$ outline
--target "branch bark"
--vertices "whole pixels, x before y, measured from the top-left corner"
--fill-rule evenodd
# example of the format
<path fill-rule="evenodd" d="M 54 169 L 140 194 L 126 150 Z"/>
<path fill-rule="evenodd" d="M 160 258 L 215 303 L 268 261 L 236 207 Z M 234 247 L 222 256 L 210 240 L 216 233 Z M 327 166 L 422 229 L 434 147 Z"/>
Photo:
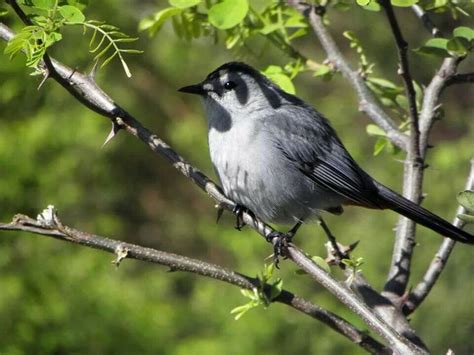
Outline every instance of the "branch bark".
<path fill-rule="evenodd" d="M 10 224 L 0 224 L 0 231 L 22 231 L 42 235 L 115 254 L 121 249 L 123 257 L 167 266 L 173 271 L 180 271 L 189 272 L 221 281 L 246 289 L 252 289 L 260 287 L 258 279 L 249 277 L 217 265 L 183 256 L 119 241 L 73 229 L 62 224 L 56 216 L 50 225 L 46 225 L 39 221 L 23 215 L 16 215 Z M 390 350 L 380 343 L 342 318 L 286 290 L 282 290 L 281 294 L 271 301 L 285 304 L 323 323 L 370 353 L 375 354 L 390 354 Z M 269 290 L 270 286 L 266 284 L 264 290 Z"/>
<path fill-rule="evenodd" d="M 447 264 L 448 259 L 456 243 L 456 242 L 451 239 L 445 238 L 430 264 L 422 279 L 422 281 L 417 284 L 409 295 L 408 300 L 404 307 L 404 312 L 406 315 L 413 313 L 424 300 L 434 286 L 442 272 Z M 471 162 L 470 172 L 466 183 L 465 190 L 474 190 L 474 157 Z M 456 216 L 467 212 L 463 206 L 459 206 L 456 212 L 453 224 L 454 225 L 459 228 L 463 228 L 466 223 Z"/>
<path fill-rule="evenodd" d="M 60 63 L 48 57 L 44 64 L 51 77 L 57 81 L 82 103 L 96 112 L 110 119 L 113 125 L 111 138 L 118 130 L 123 129 L 145 143 L 155 152 L 163 156 L 177 169 L 217 201 L 220 207 L 230 211 L 234 210 L 235 203 L 224 196 L 220 188 L 207 177 L 197 169 L 187 162 L 168 145 L 144 127 L 130 114 L 118 105 L 103 91 L 97 85 L 91 76 L 87 76 Z M 371 313 L 371 317 L 376 317 L 371 309 L 361 309 L 357 306 L 360 302 L 354 293 L 334 292 L 329 289 L 343 304 L 352 304 L 351 309 L 358 311 L 358 315 L 370 326 L 375 326 L 374 330 L 395 348 L 392 350 L 399 354 L 405 354 L 407 349 L 411 349 L 412 353 L 427 353 L 405 338 L 400 337 L 392 327 L 384 322 L 373 322 L 371 318 L 367 318 L 367 312 Z M 251 214 L 244 213 L 242 217 L 244 222 L 265 238 L 275 230 Z M 0 37 L 6 40 L 10 39 L 15 35 L 8 27 L 0 22 Z M 324 286 L 326 277 L 332 278 L 336 282 L 330 274 L 322 278 L 320 272 L 310 276 Z M 300 253 L 299 258 L 312 262 L 306 255 Z M 308 273 L 314 272 L 314 268 L 309 268 Z M 343 295 L 347 296 L 342 299 Z"/>
<path fill-rule="evenodd" d="M 408 45 L 402 34 L 390 0 L 382 0 L 380 3 L 386 14 L 398 50 L 399 68 L 398 72 L 402 77 L 408 102 L 410 122 L 410 134 L 404 171 L 403 195 L 418 204 L 422 201 L 422 189 L 425 155 L 420 152 L 425 150 L 420 146 L 420 133 L 419 120 L 416 101 L 416 94 L 410 72 L 407 53 Z M 396 237 L 392 259 L 392 266 L 389 271 L 388 278 L 385 288 L 385 296 L 390 298 L 394 302 L 403 296 L 409 281 L 411 266 L 411 262 L 414 250 L 416 244 L 415 240 L 416 224 L 408 218 L 401 216 L 397 226 Z"/>

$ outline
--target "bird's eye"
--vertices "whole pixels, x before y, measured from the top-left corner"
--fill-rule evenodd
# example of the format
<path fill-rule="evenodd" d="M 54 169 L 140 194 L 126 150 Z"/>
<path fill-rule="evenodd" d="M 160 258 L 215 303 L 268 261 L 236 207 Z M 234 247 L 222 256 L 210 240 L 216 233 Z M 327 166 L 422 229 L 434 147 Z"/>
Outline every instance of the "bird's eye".
<path fill-rule="evenodd" d="M 224 87 L 226 90 L 230 90 L 234 89 L 237 85 L 234 81 L 228 81 L 224 83 Z"/>

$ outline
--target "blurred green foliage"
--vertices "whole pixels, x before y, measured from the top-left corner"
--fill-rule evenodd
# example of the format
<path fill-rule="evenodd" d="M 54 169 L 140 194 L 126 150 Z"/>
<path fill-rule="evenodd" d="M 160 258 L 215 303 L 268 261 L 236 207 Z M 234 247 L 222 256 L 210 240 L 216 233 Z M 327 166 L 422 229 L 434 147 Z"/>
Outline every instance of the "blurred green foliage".
<path fill-rule="evenodd" d="M 0 237 L 0 354 L 62 353 L 247 354 L 307 353 L 322 354 L 358 354 L 362 351 L 323 325 L 282 305 L 254 308 L 237 322 L 229 312 L 246 301 L 237 288 L 191 274 L 167 273 L 165 268 L 126 259 L 117 270 L 111 263 L 113 255 L 31 235 L 3 232 Z M 110 122 L 87 110 L 51 80 L 38 92 L 39 78 L 31 78 L 20 55 L 10 62 L 3 54 L 0 69 L 0 220 L 6 222 L 16 213 L 35 215 L 49 204 L 55 204 L 64 223 L 83 230 L 210 261 L 253 276 L 259 273 L 272 248 L 251 230 L 234 231 L 232 217 L 226 215 L 217 226 L 213 202 L 162 159 L 152 154 L 146 146 L 123 133 L 102 149 Z M 250 38 L 247 46 L 227 50 L 210 37 L 192 41 L 175 36 L 171 22 L 165 24 L 153 39 L 142 37 L 135 46 L 145 53 L 127 60 L 134 77 L 128 80 L 117 61 L 99 71 L 97 80 L 111 96 L 198 167 L 213 177 L 206 144 L 206 125 L 199 102 L 176 92 L 177 88 L 195 82 L 226 60 L 244 60 L 263 70 L 272 64 L 284 68 L 291 58 L 261 37 Z M 450 87 L 443 96 L 445 116 L 434 129 L 424 190 L 428 194 L 423 205 L 450 220 L 454 217 L 457 193 L 463 189 L 473 151 L 472 86 Z M 449 347 L 460 355 L 474 352 L 474 318 L 473 251 L 463 245 L 457 246 L 447 267 L 431 294 L 412 318 L 412 324 L 434 353 L 445 353 Z M 329 82 L 305 72 L 293 79 L 297 93 L 328 116 L 353 156 L 376 178 L 397 190 L 401 189 L 402 156 L 385 152 L 372 156 L 377 137 L 366 136 L 367 117 L 357 111 L 357 99 L 345 80 L 336 74 Z M 348 208 L 342 217 L 329 216 L 327 222 L 343 244 L 361 240 L 354 256 L 365 259 L 361 269 L 377 289 L 382 288 L 390 258 L 396 214 Z M 359 38 L 374 74 L 400 85 L 393 42 L 383 14 L 346 4 L 352 11 L 330 13 L 330 30 L 355 67 L 361 59 L 341 33 L 349 30 Z M 91 2 L 84 12 L 89 19 L 108 21 L 134 37 L 140 20 L 160 9 L 153 1 L 109 1 Z M 283 279 L 283 287 L 332 310 L 364 329 L 364 324 L 351 313 L 289 263 L 284 261 L 274 277 Z M 63 28 L 63 41 L 51 48 L 51 55 L 80 70 L 89 71 L 92 65 L 87 42 L 78 28 Z M 419 281 L 441 240 L 420 226 L 411 283 Z M 409 9 L 401 9 L 400 22 L 412 49 L 422 46 L 429 38 Z M 298 234 L 296 242 L 313 255 L 323 255 L 324 236 L 317 226 L 308 223 Z M 441 60 L 412 54 L 412 72 L 419 85 L 426 85 Z M 311 34 L 295 40 L 301 54 L 321 64 L 326 56 Z M 433 17 L 448 33 L 470 19 L 454 23 L 442 14 Z M 15 16 L 9 15 L 2 19 L 18 31 L 21 27 Z M 472 68 L 472 60 L 464 62 L 462 68 Z"/>

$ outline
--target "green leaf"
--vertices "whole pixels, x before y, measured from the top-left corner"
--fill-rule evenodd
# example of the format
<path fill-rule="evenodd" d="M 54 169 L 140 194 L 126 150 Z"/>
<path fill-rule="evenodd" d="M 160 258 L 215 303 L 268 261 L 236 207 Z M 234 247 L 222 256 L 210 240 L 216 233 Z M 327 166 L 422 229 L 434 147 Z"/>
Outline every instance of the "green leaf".
<path fill-rule="evenodd" d="M 174 6 L 174 7 L 183 9 L 195 6 L 202 2 L 200 1 L 202 0 L 169 0 L 170 5 Z"/>
<path fill-rule="evenodd" d="M 370 4 L 371 0 L 356 0 L 356 3 L 360 6 L 366 6 Z"/>
<path fill-rule="evenodd" d="M 366 128 L 366 132 L 371 136 L 375 136 L 384 137 L 386 136 L 386 132 L 384 131 L 378 126 L 374 124 L 368 124 Z"/>
<path fill-rule="evenodd" d="M 319 77 L 317 76 L 323 76 L 328 74 L 332 72 L 331 67 L 330 67 L 327 65 L 322 64 L 314 71 L 313 76 Z"/>
<path fill-rule="evenodd" d="M 167 19 L 173 16 L 180 14 L 183 10 L 179 8 L 170 7 L 160 11 L 149 17 L 147 17 L 140 21 L 138 29 L 142 31 L 148 30 L 151 35 L 155 34 L 162 26 Z"/>
<path fill-rule="evenodd" d="M 232 28 L 239 24 L 246 16 L 249 9 L 248 0 L 225 0 L 221 2 L 212 6 L 208 13 L 209 22 L 215 27 L 223 30 Z"/>
<path fill-rule="evenodd" d="M 290 78 L 290 77 L 285 74 L 281 73 L 273 73 L 275 74 L 270 74 L 266 76 L 271 80 L 282 89 L 282 90 L 291 94 L 295 94 L 295 88 Z"/>
<path fill-rule="evenodd" d="M 470 212 L 474 213 L 474 191 L 472 190 L 466 190 L 462 192 L 460 192 L 457 196 L 457 200 L 460 205 Z"/>
<path fill-rule="evenodd" d="M 464 38 L 460 37 L 456 37 L 448 41 L 447 45 L 447 49 L 449 53 L 449 54 L 464 57 L 462 56 L 466 56 L 470 48 L 470 46 L 469 41 L 468 41 Z"/>
<path fill-rule="evenodd" d="M 7 15 L 8 13 L 8 9 L 1 7 L 0 8 L 0 17 L 3 16 Z"/>
<path fill-rule="evenodd" d="M 376 1 L 372 1 L 367 5 L 362 7 L 364 10 L 376 12 L 380 11 L 381 7 L 379 3 Z"/>
<path fill-rule="evenodd" d="M 469 41 L 473 41 L 474 39 L 474 29 L 468 27 L 462 26 L 458 27 L 453 30 L 453 36 L 463 38 Z"/>
<path fill-rule="evenodd" d="M 375 143 L 373 153 L 374 157 L 375 156 L 379 155 L 384 149 L 387 145 L 388 141 L 384 138 L 378 138 Z"/>
<path fill-rule="evenodd" d="M 77 7 L 69 5 L 65 5 L 60 7 L 59 8 L 59 12 L 65 20 L 71 23 L 81 23 L 85 21 L 85 17 L 84 15 Z"/>
<path fill-rule="evenodd" d="M 391 0 L 391 4 L 394 6 L 401 7 L 409 7 L 417 3 L 419 1 L 417 0 Z"/>
<path fill-rule="evenodd" d="M 46 9 L 44 10 L 52 9 L 55 5 L 56 1 L 54 0 L 32 0 L 32 3 L 34 7 L 41 9 Z"/>
<path fill-rule="evenodd" d="M 448 55 L 447 50 L 448 39 L 442 38 L 433 38 L 429 40 L 422 47 L 415 49 L 415 52 L 420 53 L 418 54 L 433 55 L 438 56 L 445 57 Z"/>
<path fill-rule="evenodd" d="M 273 300 L 281 294 L 283 287 L 283 281 L 282 279 L 278 279 L 276 282 L 271 285 L 270 294 L 271 295 L 269 297 L 271 302 Z"/>
<path fill-rule="evenodd" d="M 467 223 L 474 223 L 474 216 L 472 215 L 462 214 L 457 215 L 458 218 Z"/>

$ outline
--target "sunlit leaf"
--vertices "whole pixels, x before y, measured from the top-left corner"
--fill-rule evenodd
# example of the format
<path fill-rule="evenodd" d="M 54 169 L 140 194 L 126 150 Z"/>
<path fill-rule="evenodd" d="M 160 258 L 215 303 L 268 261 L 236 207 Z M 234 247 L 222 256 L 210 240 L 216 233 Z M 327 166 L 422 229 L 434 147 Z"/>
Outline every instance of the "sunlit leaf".
<path fill-rule="evenodd" d="M 453 30 L 453 36 L 463 38 L 469 41 L 470 41 L 474 40 L 474 29 L 468 27 L 462 26 L 458 27 Z"/>
<path fill-rule="evenodd" d="M 139 31 L 143 31 L 148 30 L 151 35 L 155 34 L 162 26 L 167 19 L 173 16 L 180 14 L 183 10 L 179 8 L 173 7 L 169 7 L 158 12 L 151 16 L 145 18 L 141 20 L 138 27 Z"/>
<path fill-rule="evenodd" d="M 195 6 L 202 2 L 200 1 L 202 0 L 169 0 L 170 5 L 174 6 L 175 7 L 183 9 Z"/>
<path fill-rule="evenodd" d="M 433 55 L 438 56 L 445 57 L 448 55 L 447 50 L 448 39 L 442 38 L 433 38 L 429 40 L 421 47 L 416 49 L 415 48 L 415 52 L 422 54 L 429 55 Z"/>
<path fill-rule="evenodd" d="M 470 46 L 469 42 L 464 38 L 460 37 L 456 37 L 454 38 L 449 40 L 446 47 L 448 51 L 451 55 L 461 56 L 465 56 L 468 53 Z"/>
<path fill-rule="evenodd" d="M 249 6 L 247 0 L 225 0 L 221 2 L 216 4 L 211 7 L 208 13 L 209 22 L 215 27 L 223 30 L 232 28 L 239 24 L 246 16 L 248 12 Z"/>
<path fill-rule="evenodd" d="M 401 7 L 409 7 L 417 3 L 419 1 L 417 0 L 391 0 L 391 4 L 394 6 Z"/>
<path fill-rule="evenodd" d="M 468 210 L 470 212 L 474 212 L 474 191 L 470 190 L 466 190 L 466 191 L 461 192 L 457 195 L 457 199 L 458 203 Z"/>
<path fill-rule="evenodd" d="M 83 13 L 77 8 L 74 6 L 69 5 L 65 5 L 60 7 L 59 8 L 59 12 L 63 17 L 65 20 L 71 23 L 81 23 L 85 21 L 85 17 Z"/>
<path fill-rule="evenodd" d="M 34 6 L 35 7 L 41 9 L 52 9 L 55 5 L 56 1 L 54 0 L 33 0 L 31 1 Z"/>

